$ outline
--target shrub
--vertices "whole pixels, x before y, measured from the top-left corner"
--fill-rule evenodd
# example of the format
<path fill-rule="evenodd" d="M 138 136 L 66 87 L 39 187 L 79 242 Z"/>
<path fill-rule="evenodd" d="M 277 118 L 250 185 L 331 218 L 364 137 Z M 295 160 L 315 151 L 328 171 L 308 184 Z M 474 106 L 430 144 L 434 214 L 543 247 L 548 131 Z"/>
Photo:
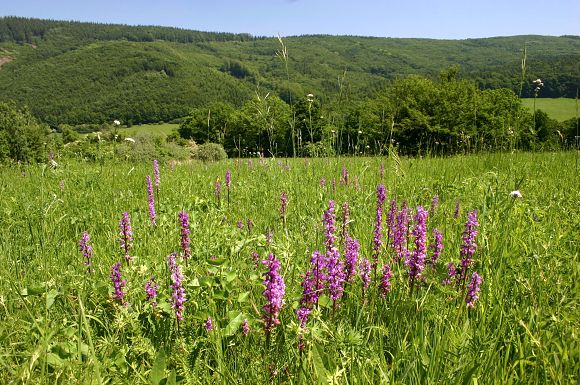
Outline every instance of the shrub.
<path fill-rule="evenodd" d="M 0 103 L 0 133 L 2 133 L 0 139 L 0 162 L 4 162 L 10 158 L 15 161 L 30 162 L 43 160 L 46 156 L 46 152 L 45 145 L 47 133 L 46 129 L 38 123 L 29 111 L 25 109 L 21 110 L 10 104 L 4 103 Z"/>
<path fill-rule="evenodd" d="M 64 144 L 74 142 L 80 139 L 80 134 L 77 132 L 73 130 L 73 128 L 65 124 L 62 128 L 62 140 Z"/>
<path fill-rule="evenodd" d="M 210 162 L 223 160 L 227 159 L 227 155 L 222 145 L 215 143 L 207 143 L 198 146 L 194 157 L 199 160 L 206 162 Z"/>

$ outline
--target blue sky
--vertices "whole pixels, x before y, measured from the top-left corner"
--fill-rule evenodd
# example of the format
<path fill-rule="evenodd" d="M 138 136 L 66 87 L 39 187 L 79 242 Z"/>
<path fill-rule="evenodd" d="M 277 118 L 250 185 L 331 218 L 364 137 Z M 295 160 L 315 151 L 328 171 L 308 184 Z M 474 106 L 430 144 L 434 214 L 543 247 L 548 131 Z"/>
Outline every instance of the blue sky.
<path fill-rule="evenodd" d="M 360 0 L 215 0 L 203 1 L 169 0 L 5 0 L 0 3 L 0 16 L 10 15 L 30 17 L 112 23 L 171 26 L 206 31 L 233 32 L 245 32 L 257 36 L 285 36 L 309 34 L 357 35 L 387 37 L 416 37 L 453 39 L 530 34 L 553 35 L 580 35 L 580 0 L 527 1 L 515 0 L 462 0 L 386 0 L 382 1 Z"/>

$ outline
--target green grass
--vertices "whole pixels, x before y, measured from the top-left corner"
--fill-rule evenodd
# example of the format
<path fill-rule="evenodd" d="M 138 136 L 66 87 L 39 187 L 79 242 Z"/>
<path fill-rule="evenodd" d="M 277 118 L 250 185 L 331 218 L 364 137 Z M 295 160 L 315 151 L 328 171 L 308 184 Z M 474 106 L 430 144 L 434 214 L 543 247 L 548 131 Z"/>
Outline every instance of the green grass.
<path fill-rule="evenodd" d="M 127 137 L 132 137 L 139 133 L 148 133 L 156 135 L 160 135 L 166 137 L 179 127 L 179 124 L 163 123 L 159 124 L 151 124 L 135 125 L 131 127 L 127 128 L 122 128 L 118 131 L 123 135 Z"/>
<path fill-rule="evenodd" d="M 580 106 L 577 113 L 577 103 L 576 99 L 568 98 L 537 98 L 536 103 L 536 109 L 546 112 L 550 118 L 554 119 L 560 122 L 577 117 L 580 113 Z M 523 105 L 533 112 L 534 99 L 532 98 L 524 98 L 522 101 Z"/>
<path fill-rule="evenodd" d="M 577 153 L 520 153 L 416 159 L 361 158 L 230 161 L 215 164 L 189 163 L 160 165 L 161 186 L 156 196 L 157 226 L 150 225 L 144 176 L 152 174 L 151 165 L 116 163 L 90 164 L 57 159 L 59 167 L 53 170 L 43 165 L 0 168 L 0 196 L 0 383 L 37 384 L 267 384 L 425 384 L 430 383 L 497 384 L 577 384 L 580 352 L 578 341 L 578 262 L 580 215 L 578 202 Z M 379 296 L 375 279 L 363 297 L 359 278 L 349 285 L 336 308 L 325 294 L 302 332 L 294 316 L 302 293 L 300 283 L 314 249 L 324 250 L 322 217 L 331 199 L 336 202 L 337 233 L 342 232 L 342 204 L 350 203 L 349 234 L 360 241 L 360 257 L 371 258 L 376 199 L 375 190 L 380 182 L 388 188 L 385 217 L 392 197 L 414 209 L 419 205 L 430 207 L 433 195 L 439 195 L 439 204 L 428 220 L 429 233 L 435 226 L 444 233 L 444 251 L 434 268 L 426 267 L 423 282 L 411 286 L 404 263 L 394 263 L 390 247 L 381 248 L 380 265 L 390 261 L 393 272 L 392 289 L 384 299 Z M 482 292 L 474 310 L 465 307 L 464 292 L 443 284 L 449 262 L 458 263 L 466 213 L 478 209 L 479 230 L 473 268 L 483 276 Z M 263 259 L 272 252 L 280 262 L 286 290 L 279 324 L 268 339 L 262 329 L 261 316 L 264 266 L 253 261 L 253 250 Z M 177 258 L 183 272 L 186 297 L 184 320 L 178 328 L 172 309 L 166 258 L 169 253 L 180 250 L 180 232 L 177 214 L 182 209 L 189 213 L 192 258 L 187 263 Z M 119 244 L 119 221 L 126 210 L 131 216 L 134 235 L 131 265 L 122 265 L 128 308 L 111 300 L 110 266 L 124 259 Z M 89 232 L 94 252 L 93 273 L 87 273 L 77 244 L 84 230 Z M 159 285 L 158 307 L 154 308 L 145 301 L 144 283 L 153 275 Z M 280 220 L 280 192 L 288 192 L 286 224 Z M 229 194 L 223 179 L 227 168 L 233 173 Z M 246 318 L 252 330 L 246 338 L 241 333 L 241 324 Z M 348 185 L 339 183 L 343 166 L 349 170 Z M 222 183 L 220 203 L 215 196 L 215 184 L 218 176 Z M 461 218 L 452 217 L 457 199 L 461 202 Z M 207 333 L 203 326 L 210 315 L 215 329 Z M 511 190 L 521 190 L 523 199 L 510 197 Z M 302 353 L 297 346 L 302 337 L 306 346 Z M 267 231 L 274 233 L 270 244 L 263 233 Z M 381 161 L 385 167 L 384 177 L 379 173 Z M 343 251 L 340 235 L 336 244 Z"/>

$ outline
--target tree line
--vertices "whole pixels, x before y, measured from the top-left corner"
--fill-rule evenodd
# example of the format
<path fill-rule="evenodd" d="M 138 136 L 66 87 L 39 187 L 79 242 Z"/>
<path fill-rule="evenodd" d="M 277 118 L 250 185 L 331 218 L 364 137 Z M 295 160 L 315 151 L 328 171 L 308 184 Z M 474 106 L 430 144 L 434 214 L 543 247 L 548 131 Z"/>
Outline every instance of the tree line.
<path fill-rule="evenodd" d="M 57 33 L 70 36 L 80 40 L 98 40 L 102 41 L 119 40 L 125 40 L 137 42 L 151 42 L 157 40 L 161 40 L 170 42 L 185 43 L 216 41 L 250 41 L 258 38 L 246 33 L 204 32 L 171 27 L 147 26 L 133 26 L 117 24 L 110 24 L 87 22 L 51 20 L 10 16 L 0 18 L 0 42 L 10 42 L 34 44 L 49 37 L 50 33 Z"/>
<path fill-rule="evenodd" d="M 561 123 L 549 118 L 545 112 L 538 110 L 531 113 L 523 107 L 518 96 L 510 89 L 480 90 L 473 82 L 457 79 L 454 69 L 442 72 L 439 81 L 415 76 L 400 79 L 364 100 L 349 105 L 324 104 L 313 94 L 305 95 L 289 104 L 276 95 L 258 92 L 240 107 L 224 102 L 213 102 L 204 107 L 195 108 L 182 121 L 177 131 L 166 138 L 140 138 L 125 155 L 139 153 L 141 157 L 158 156 L 154 148 L 182 156 L 191 148 L 202 145 L 216 144 L 223 147 L 230 157 L 274 156 L 281 157 L 309 157 L 346 155 L 353 156 L 386 154 L 393 147 L 402 155 L 415 156 L 433 155 L 438 156 L 489 151 L 566 149 L 578 145 L 578 118 Z M 100 139 L 93 135 L 83 137 L 78 134 L 79 128 L 62 125 L 55 130 L 37 120 L 28 109 L 19 108 L 13 103 L 0 103 L 0 163 L 43 161 L 63 149 L 63 144 L 88 142 L 81 147 L 86 154 L 91 151 L 90 146 L 103 146 Z M 107 124 L 87 126 L 88 132 L 95 130 L 104 131 L 106 142 L 124 142 L 122 137 Z"/>
<path fill-rule="evenodd" d="M 266 156 L 297 156 L 360 155 L 385 154 L 392 145 L 405 155 L 435 154 L 439 155 L 517 149 L 525 150 L 563 148 L 575 144 L 576 120 L 561 123 L 549 118 L 545 112 L 539 110 L 531 113 L 523 107 L 517 94 L 509 89 L 480 90 L 473 81 L 457 79 L 457 67 L 442 72 L 438 81 L 414 75 L 399 79 L 367 99 L 344 106 L 322 105 L 315 95 L 305 95 L 290 105 L 273 95 L 256 95 L 239 109 L 219 101 L 204 107 L 193 109 L 190 115 L 183 120 L 178 131 L 180 138 L 193 140 L 198 143 L 214 142 L 223 145 L 230 156 L 249 156 L 259 153 Z"/>

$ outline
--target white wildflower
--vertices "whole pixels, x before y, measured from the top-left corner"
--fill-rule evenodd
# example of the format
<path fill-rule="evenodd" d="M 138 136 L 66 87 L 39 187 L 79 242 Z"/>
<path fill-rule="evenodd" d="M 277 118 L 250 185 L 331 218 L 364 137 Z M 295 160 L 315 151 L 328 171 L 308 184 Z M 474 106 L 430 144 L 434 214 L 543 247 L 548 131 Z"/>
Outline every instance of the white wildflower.
<path fill-rule="evenodd" d="M 515 198 L 521 198 L 523 197 L 520 191 L 519 190 L 515 190 L 510 192 L 510 196 L 514 197 Z"/>

